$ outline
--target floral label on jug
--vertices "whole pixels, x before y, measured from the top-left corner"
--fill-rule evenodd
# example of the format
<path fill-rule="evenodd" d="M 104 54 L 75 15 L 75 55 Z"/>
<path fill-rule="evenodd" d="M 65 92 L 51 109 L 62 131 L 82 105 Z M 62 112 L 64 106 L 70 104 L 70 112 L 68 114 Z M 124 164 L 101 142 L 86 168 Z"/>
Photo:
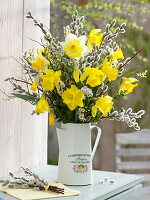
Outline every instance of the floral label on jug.
<path fill-rule="evenodd" d="M 90 164 L 91 160 L 91 155 L 89 154 L 70 154 L 72 155 L 68 155 L 69 160 L 70 164 L 74 164 L 72 168 L 74 172 L 79 173 L 84 173 L 88 171 L 88 165 Z"/>
<path fill-rule="evenodd" d="M 88 171 L 88 169 L 87 165 L 74 165 L 73 167 L 73 171 L 77 173 L 84 173 Z"/>

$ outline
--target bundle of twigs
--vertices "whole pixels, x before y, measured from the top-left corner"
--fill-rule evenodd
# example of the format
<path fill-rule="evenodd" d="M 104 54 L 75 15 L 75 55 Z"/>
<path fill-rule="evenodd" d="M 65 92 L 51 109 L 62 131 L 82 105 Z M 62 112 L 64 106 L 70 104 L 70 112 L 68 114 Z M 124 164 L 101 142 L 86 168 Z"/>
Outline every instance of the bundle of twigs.
<path fill-rule="evenodd" d="M 9 188 L 23 189 L 27 189 L 31 188 L 35 190 L 47 191 L 52 192 L 59 194 L 64 194 L 64 189 L 56 186 L 49 185 L 47 181 L 41 178 L 36 174 L 32 172 L 32 171 L 27 168 L 22 167 L 23 170 L 25 174 L 25 176 L 23 176 L 19 177 L 14 174 L 11 172 L 10 171 L 9 176 L 13 178 L 12 180 L 0 180 L 1 186 L 5 187 L 6 185 Z"/>

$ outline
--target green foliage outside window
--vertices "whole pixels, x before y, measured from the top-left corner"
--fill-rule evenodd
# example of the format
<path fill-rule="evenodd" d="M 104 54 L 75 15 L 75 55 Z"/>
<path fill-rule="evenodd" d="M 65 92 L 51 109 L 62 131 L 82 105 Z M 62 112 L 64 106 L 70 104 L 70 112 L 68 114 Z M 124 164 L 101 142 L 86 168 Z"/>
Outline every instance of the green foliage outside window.
<path fill-rule="evenodd" d="M 133 73 L 141 73 L 148 69 L 147 78 L 141 78 L 139 84 L 142 85 L 141 90 L 137 90 L 132 96 L 133 101 L 128 102 L 126 99 L 123 100 L 127 107 L 131 105 L 135 110 L 142 109 L 146 110 L 145 118 L 140 122 L 142 127 L 150 127 L 148 119 L 150 118 L 149 114 L 150 112 L 150 102 L 149 104 L 150 94 L 149 90 L 150 82 L 150 45 L 150 35 L 149 37 L 150 27 L 149 29 L 146 27 L 150 26 L 148 19 L 150 16 L 150 0 L 129 0 L 131 1 L 123 0 L 117 0 L 113 1 L 109 0 L 76 0 L 72 1 L 68 0 L 51 0 L 51 32 L 61 40 L 63 40 L 62 35 L 64 34 L 60 30 L 65 26 L 70 23 L 70 16 L 75 9 L 79 11 L 80 16 L 84 15 L 86 19 L 85 27 L 87 32 L 95 28 L 100 28 L 104 31 L 105 24 L 110 22 L 111 20 L 115 18 L 118 24 L 125 22 L 127 23 L 126 33 L 124 38 L 118 38 L 122 44 L 121 48 L 126 56 L 132 56 L 138 51 L 143 48 L 143 51 L 129 64 L 128 69 L 132 66 L 137 67 L 137 71 Z M 118 104 L 123 104 L 119 100 Z"/>

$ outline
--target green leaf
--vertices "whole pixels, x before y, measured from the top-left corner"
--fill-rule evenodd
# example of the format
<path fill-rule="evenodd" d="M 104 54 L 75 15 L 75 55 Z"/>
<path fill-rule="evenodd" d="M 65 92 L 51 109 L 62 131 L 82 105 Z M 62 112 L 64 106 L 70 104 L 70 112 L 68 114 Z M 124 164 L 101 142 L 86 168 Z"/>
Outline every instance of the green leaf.
<path fill-rule="evenodd" d="M 139 67 L 135 67 L 133 68 L 128 70 L 124 73 L 117 79 L 119 79 L 126 76 L 130 74 L 133 74 L 138 68 Z"/>
<path fill-rule="evenodd" d="M 11 93 L 11 95 L 15 96 L 14 97 L 22 99 L 29 102 L 33 104 L 38 103 L 36 102 L 40 99 L 39 98 L 32 96 L 20 94 L 15 93 Z"/>

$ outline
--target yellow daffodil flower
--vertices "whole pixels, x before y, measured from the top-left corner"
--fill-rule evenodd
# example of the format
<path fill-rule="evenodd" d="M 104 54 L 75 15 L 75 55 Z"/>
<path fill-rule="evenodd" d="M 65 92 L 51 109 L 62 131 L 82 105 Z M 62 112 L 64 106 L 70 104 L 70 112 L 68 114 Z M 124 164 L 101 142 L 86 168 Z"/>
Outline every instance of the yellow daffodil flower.
<path fill-rule="evenodd" d="M 46 55 L 50 62 L 53 62 L 53 60 L 50 56 L 49 49 L 48 48 L 44 49 L 46 48 L 39 48 L 38 50 L 38 54 L 42 54 L 42 53 L 46 54 Z"/>
<path fill-rule="evenodd" d="M 46 91 L 52 91 L 54 88 L 54 86 L 58 85 L 58 82 L 61 81 L 60 76 L 61 76 L 61 72 L 60 70 L 55 72 L 53 70 L 49 69 L 45 69 L 46 75 L 41 75 L 40 77 L 42 80 L 42 82 L 40 83 L 44 88 Z"/>
<path fill-rule="evenodd" d="M 133 78 L 124 78 L 121 85 L 120 84 L 119 93 L 120 95 L 122 91 L 123 93 L 128 94 L 132 92 L 133 90 L 138 84 L 134 84 L 132 83 L 139 81 L 137 79 Z"/>
<path fill-rule="evenodd" d="M 39 48 L 38 50 L 38 54 L 42 54 L 44 52 L 44 48 Z"/>
<path fill-rule="evenodd" d="M 85 44 L 86 40 L 86 36 L 82 36 L 78 37 L 75 35 L 71 33 L 70 33 L 66 36 L 65 41 L 66 42 L 61 42 L 61 44 L 67 56 L 71 58 L 80 58 L 81 56 L 85 56 L 89 53 L 89 49 L 88 48 Z"/>
<path fill-rule="evenodd" d="M 71 85 L 71 88 L 64 91 L 62 95 L 63 102 L 66 104 L 67 104 L 68 108 L 72 111 L 73 110 L 78 106 L 83 107 L 83 105 L 84 93 L 79 90 L 75 85 Z"/>
<path fill-rule="evenodd" d="M 49 119 L 49 125 L 55 125 L 55 114 L 53 109 L 50 110 Z"/>
<path fill-rule="evenodd" d="M 87 78 L 86 84 L 90 85 L 92 87 L 98 86 L 99 85 L 104 81 L 106 77 L 104 73 L 97 67 L 98 68 L 84 68 L 84 73 L 81 75 L 80 80 L 81 81 L 83 81 Z"/>
<path fill-rule="evenodd" d="M 36 90 L 38 86 L 38 84 L 36 80 L 34 80 L 30 88 L 31 90 L 36 91 Z"/>
<path fill-rule="evenodd" d="M 109 58 L 113 60 L 122 59 L 124 59 L 124 57 L 123 53 L 121 49 L 116 50 L 118 51 L 112 52 L 110 53 Z"/>
<path fill-rule="evenodd" d="M 44 66 L 45 68 L 48 64 L 49 66 L 49 61 L 41 54 L 37 54 L 35 58 L 35 61 L 32 62 L 32 68 L 36 68 L 38 72 L 39 71 L 41 70 L 44 69 Z"/>
<path fill-rule="evenodd" d="M 108 62 L 108 59 L 104 59 L 104 60 L 101 67 L 102 72 L 104 73 L 110 82 L 115 80 L 117 78 L 118 74 L 118 69 L 119 68 L 115 67 L 110 66 L 112 65 L 112 62 Z"/>
<path fill-rule="evenodd" d="M 97 100 L 95 104 L 92 108 L 92 116 L 95 117 L 97 113 L 97 109 L 99 109 L 103 114 L 103 116 L 107 116 L 110 111 L 111 111 L 113 104 L 112 100 L 113 98 L 109 96 L 103 96 L 101 97 Z"/>
<path fill-rule="evenodd" d="M 93 48 L 93 44 L 95 44 L 100 45 L 101 43 L 101 42 L 103 35 L 101 32 L 101 29 L 93 29 L 88 36 L 88 46 L 91 52 Z"/>
<path fill-rule="evenodd" d="M 80 82 L 79 81 L 79 70 L 76 68 L 75 68 L 73 73 L 73 77 L 76 83 Z"/>
<path fill-rule="evenodd" d="M 44 113 L 44 111 L 50 112 L 49 104 L 48 103 L 45 98 L 45 95 L 42 95 L 42 96 L 38 102 L 36 106 L 35 112 L 36 111 L 38 113 Z"/>
<path fill-rule="evenodd" d="M 46 53 L 47 56 L 49 51 L 47 50 L 49 49 L 43 48 L 39 48 L 38 50 L 38 54 L 39 54 L 43 55 L 41 54 Z"/>

